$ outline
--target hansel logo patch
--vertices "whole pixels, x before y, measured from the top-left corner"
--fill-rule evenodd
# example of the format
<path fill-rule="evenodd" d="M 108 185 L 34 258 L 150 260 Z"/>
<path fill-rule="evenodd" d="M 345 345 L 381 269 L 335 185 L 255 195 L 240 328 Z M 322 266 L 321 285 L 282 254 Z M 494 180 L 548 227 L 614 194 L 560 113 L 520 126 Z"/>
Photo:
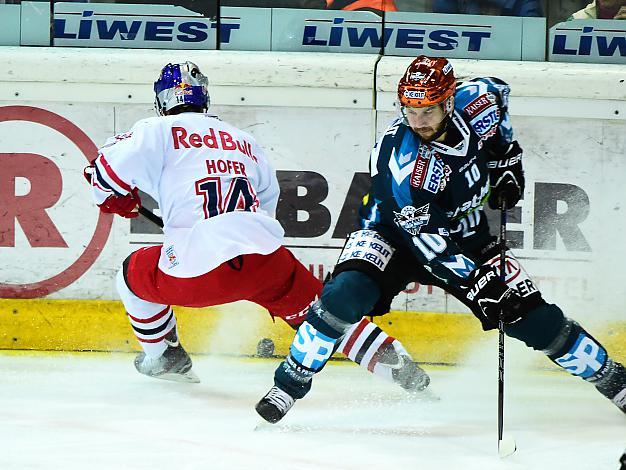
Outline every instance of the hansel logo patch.
<path fill-rule="evenodd" d="M 400 213 L 394 211 L 395 217 L 394 221 L 398 226 L 414 236 L 418 234 L 423 226 L 427 225 L 430 219 L 429 208 L 429 204 L 416 208 L 412 206 L 407 206 L 403 207 Z"/>

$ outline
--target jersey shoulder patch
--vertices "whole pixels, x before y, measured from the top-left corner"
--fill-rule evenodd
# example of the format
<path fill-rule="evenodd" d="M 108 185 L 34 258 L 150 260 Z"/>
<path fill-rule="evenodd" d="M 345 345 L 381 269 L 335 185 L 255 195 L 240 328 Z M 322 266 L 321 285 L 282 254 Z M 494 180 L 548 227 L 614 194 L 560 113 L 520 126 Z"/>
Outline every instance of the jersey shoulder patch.
<path fill-rule="evenodd" d="M 496 133 L 507 106 L 503 103 L 508 103 L 508 86 L 503 82 L 498 83 L 494 81 L 496 79 L 485 78 L 467 82 L 465 82 L 459 85 L 455 94 L 455 108 L 465 119 L 479 136 L 484 140 L 492 136 Z"/>

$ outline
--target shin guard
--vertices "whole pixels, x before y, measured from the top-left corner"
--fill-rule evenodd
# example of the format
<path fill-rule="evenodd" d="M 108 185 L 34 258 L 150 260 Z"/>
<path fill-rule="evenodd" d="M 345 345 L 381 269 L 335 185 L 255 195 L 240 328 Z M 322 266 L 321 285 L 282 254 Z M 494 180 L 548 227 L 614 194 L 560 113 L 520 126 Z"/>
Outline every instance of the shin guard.
<path fill-rule="evenodd" d="M 573 375 L 578 376 L 591 383 L 605 396 L 614 402 L 616 406 L 626 413 L 626 370 L 623 365 L 612 360 L 603 346 L 576 322 L 566 317 L 561 331 L 550 346 L 543 351 L 550 359 Z"/>
<path fill-rule="evenodd" d="M 622 411 L 626 412 L 626 370 L 623 365 L 612 360 L 603 346 L 575 321 L 565 317 L 560 309 L 555 305 L 545 304 L 533 310 L 520 322 L 506 327 L 507 334 L 523 341 L 529 346 L 546 354 L 548 358 L 571 374 L 579 377 L 591 383 L 605 396 L 614 402 Z"/>

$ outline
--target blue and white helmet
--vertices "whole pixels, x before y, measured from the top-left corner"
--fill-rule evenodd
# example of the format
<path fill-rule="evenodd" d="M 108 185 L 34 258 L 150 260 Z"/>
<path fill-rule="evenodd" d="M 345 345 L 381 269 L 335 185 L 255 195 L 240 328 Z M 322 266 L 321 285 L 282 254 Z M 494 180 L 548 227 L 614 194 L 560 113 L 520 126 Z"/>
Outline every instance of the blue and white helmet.
<path fill-rule="evenodd" d="M 196 106 L 205 110 L 209 108 L 210 100 L 208 92 L 208 80 L 206 76 L 201 73 L 199 67 L 192 62 L 188 61 L 180 64 L 168 64 L 164 66 L 157 81 L 154 82 L 155 102 L 155 108 L 158 114 L 162 116 L 169 112 L 177 106 L 188 105 Z"/>

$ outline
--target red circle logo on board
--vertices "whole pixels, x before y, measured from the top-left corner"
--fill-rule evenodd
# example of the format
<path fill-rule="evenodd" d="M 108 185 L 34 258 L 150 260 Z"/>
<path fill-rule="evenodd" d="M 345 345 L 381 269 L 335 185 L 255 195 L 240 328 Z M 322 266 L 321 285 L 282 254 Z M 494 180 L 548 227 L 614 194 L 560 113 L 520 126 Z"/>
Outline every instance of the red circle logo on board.
<path fill-rule="evenodd" d="M 83 179 L 81 184 L 83 162 L 76 159 L 82 155 L 88 163 L 97 156 L 97 147 L 81 129 L 64 117 L 44 109 L 27 106 L 0 106 L 0 254 L 4 251 L 3 274 L 0 278 L 0 298 L 36 298 L 50 294 L 68 286 L 81 277 L 95 262 L 107 241 L 113 221 L 112 215 L 100 213 L 91 202 L 89 185 Z M 73 185 L 64 184 L 64 180 L 71 180 Z"/>

